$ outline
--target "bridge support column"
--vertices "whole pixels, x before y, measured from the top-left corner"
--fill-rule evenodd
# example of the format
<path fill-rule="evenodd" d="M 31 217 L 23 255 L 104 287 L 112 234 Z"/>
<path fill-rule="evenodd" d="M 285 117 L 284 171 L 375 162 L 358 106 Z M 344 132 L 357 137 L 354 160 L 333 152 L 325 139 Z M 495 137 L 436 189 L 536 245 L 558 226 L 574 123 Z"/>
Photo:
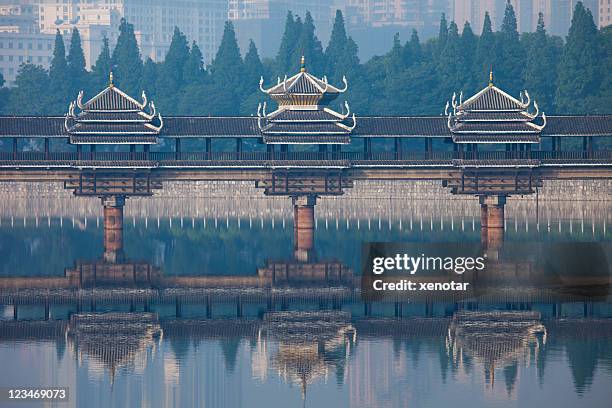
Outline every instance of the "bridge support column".
<path fill-rule="evenodd" d="M 506 201 L 506 195 L 495 195 L 493 196 L 480 196 L 481 214 L 481 237 L 483 245 L 487 248 L 492 249 L 498 249 L 503 245 L 504 235 L 504 209 Z"/>
<path fill-rule="evenodd" d="M 104 215 L 104 261 L 113 263 L 119 261 L 123 256 L 123 208 L 125 204 L 125 196 L 117 195 L 101 197 Z"/>
<path fill-rule="evenodd" d="M 302 195 L 292 197 L 294 209 L 294 250 L 296 260 L 306 262 L 312 257 L 314 246 L 314 237 L 315 219 L 314 210 L 316 202 L 316 195 Z"/>

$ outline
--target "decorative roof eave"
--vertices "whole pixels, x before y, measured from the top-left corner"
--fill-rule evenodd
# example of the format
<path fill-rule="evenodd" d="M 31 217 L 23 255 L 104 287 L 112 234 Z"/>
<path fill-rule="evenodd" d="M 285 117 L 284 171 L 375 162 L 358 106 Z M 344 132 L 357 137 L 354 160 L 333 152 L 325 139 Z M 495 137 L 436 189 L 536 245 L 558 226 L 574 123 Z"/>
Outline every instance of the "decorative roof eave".
<path fill-rule="evenodd" d="M 530 95 L 527 91 L 521 92 L 521 99 L 520 101 L 491 83 L 489 85 L 465 101 L 456 102 L 456 94 L 453 94 L 453 108 L 457 111 L 472 111 L 477 112 L 481 111 L 483 112 L 488 110 L 469 109 L 469 105 L 482 96 L 485 92 L 493 91 L 498 93 L 521 108 L 502 110 L 501 111 L 520 111 L 521 109 L 525 109 L 530 105 L 531 101 Z M 527 101 L 524 100 L 524 94 L 527 98 Z M 495 111 L 500 111 L 500 110 L 492 110 Z"/>
<path fill-rule="evenodd" d="M 315 77 L 305 71 L 301 71 L 288 79 L 286 75 L 281 83 L 280 77 L 277 78 L 277 84 L 267 89 L 263 88 L 264 78 L 260 77 L 259 87 L 262 92 L 272 96 L 279 96 L 287 93 L 291 93 L 297 95 L 312 95 L 309 93 L 292 93 L 291 89 L 301 77 L 303 77 L 318 90 L 320 94 L 331 93 L 344 93 L 348 88 L 348 81 L 344 75 L 341 81 L 345 84 L 343 89 L 338 88 L 330 84 L 329 83 L 325 75 L 321 80 Z"/>
<path fill-rule="evenodd" d="M 143 101 L 139 102 L 115 86 L 111 82 L 111 84 L 88 101 L 83 104 L 82 100 L 83 96 L 83 90 L 80 91 L 77 97 L 77 105 L 79 109 L 85 112 L 91 111 L 102 112 L 137 112 L 143 110 L 147 104 L 147 96 L 143 89 L 141 96 Z M 116 93 L 138 107 L 137 109 L 89 109 L 90 106 L 109 92 L 114 92 Z"/>

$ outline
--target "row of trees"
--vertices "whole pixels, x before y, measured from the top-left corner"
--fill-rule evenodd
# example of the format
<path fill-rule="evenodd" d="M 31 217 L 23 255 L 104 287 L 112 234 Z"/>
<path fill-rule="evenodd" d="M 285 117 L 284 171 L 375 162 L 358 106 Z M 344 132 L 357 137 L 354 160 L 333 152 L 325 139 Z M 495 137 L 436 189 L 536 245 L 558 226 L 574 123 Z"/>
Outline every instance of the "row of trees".
<path fill-rule="evenodd" d="M 232 23 L 226 22 L 221 43 L 215 58 L 209 66 L 204 66 L 201 51 L 195 42 L 190 44 L 184 34 L 176 27 L 164 62 L 156 63 L 149 58 L 143 63 L 132 25 L 123 19 L 119 28 L 120 34 L 112 53 L 107 40 L 92 70 L 87 72 L 78 29 L 74 29 L 67 55 L 61 34 L 57 32 L 53 57 L 48 71 L 33 64 L 22 64 L 14 88 L 0 90 L 0 110 L 5 114 L 63 114 L 80 89 L 84 89 L 87 98 L 106 87 L 111 69 L 117 86 L 134 96 L 138 96 L 143 88 L 164 115 L 252 115 L 264 96 L 258 89 L 259 76 L 264 76 L 267 84 L 276 83 L 276 76 L 291 75 L 298 71 L 301 55 L 305 56 L 308 70 L 318 76 L 326 75 L 332 83 L 339 83 L 344 74 L 349 80 L 349 90 L 345 96 L 354 111 L 362 115 L 441 114 L 446 102 L 455 90 L 470 96 L 487 84 L 490 69 L 494 71 L 496 84 L 514 95 L 526 88 L 547 113 L 597 113 L 612 112 L 612 77 L 612 27 L 598 31 L 590 11 L 579 2 L 576 6 L 567 40 L 548 35 L 541 15 L 536 32 L 519 35 L 513 7 L 508 3 L 500 31 L 494 33 L 489 15 L 485 15 L 483 31 L 477 36 L 466 21 L 461 31 L 455 22 L 448 22 L 442 15 L 439 36 L 422 44 L 415 30 L 409 40 L 403 43 L 395 35 L 390 52 L 363 63 L 359 62 L 357 45 L 347 34 L 342 13 L 337 12 L 329 43 L 325 49 L 316 35 L 314 22 L 309 12 L 303 19 L 289 12 L 277 58 L 261 60 L 253 41 L 242 59 Z"/>

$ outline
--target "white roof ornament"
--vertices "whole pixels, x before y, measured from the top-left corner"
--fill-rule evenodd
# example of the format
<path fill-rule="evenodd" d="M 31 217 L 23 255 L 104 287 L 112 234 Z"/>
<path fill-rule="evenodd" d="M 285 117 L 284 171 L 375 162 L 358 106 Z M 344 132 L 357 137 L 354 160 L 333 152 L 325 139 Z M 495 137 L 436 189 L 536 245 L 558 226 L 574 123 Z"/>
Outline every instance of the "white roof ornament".
<path fill-rule="evenodd" d="M 344 88 L 339 90 L 341 93 L 345 92 L 348 88 L 348 82 L 345 75 L 344 77 L 343 75 L 342 80 L 343 84 L 344 82 Z"/>
<path fill-rule="evenodd" d="M 463 101 L 463 93 L 461 90 L 459 100 L 459 106 L 462 105 Z"/>
<path fill-rule="evenodd" d="M 342 116 L 344 116 L 344 118 L 348 117 L 350 113 L 350 109 L 349 105 L 347 101 L 344 102 L 344 106 L 346 109 L 346 113 Z"/>
<path fill-rule="evenodd" d="M 540 131 L 541 131 L 546 127 L 547 123 L 547 118 L 545 113 L 543 111 L 542 115 L 543 123 L 542 125 L 536 125 L 534 122 L 533 126 Z"/>
<path fill-rule="evenodd" d="M 449 129 L 452 129 L 451 120 L 452 115 L 449 113 L 448 112 L 447 119 L 447 125 Z"/>
<path fill-rule="evenodd" d="M 456 98 L 456 94 L 454 91 L 452 98 L 452 106 L 455 111 L 457 107 L 458 106 L 457 103 Z"/>
<path fill-rule="evenodd" d="M 527 101 L 523 104 L 525 108 L 529 106 L 531 102 L 531 99 L 529 94 L 527 90 L 524 91 L 524 92 L 527 99 Z"/>
<path fill-rule="evenodd" d="M 287 79 L 287 75 L 285 74 L 283 82 L 283 88 L 286 93 L 287 90 L 286 83 Z"/>
<path fill-rule="evenodd" d="M 356 120 L 355 113 L 352 114 L 352 119 L 353 123 L 352 126 L 346 126 L 347 130 L 352 131 L 356 126 Z"/>
<path fill-rule="evenodd" d="M 449 110 L 449 105 L 450 105 L 449 101 L 447 101 L 445 106 L 444 115 L 447 116 L 449 115 L 448 108 Z"/>
<path fill-rule="evenodd" d="M 80 110 L 84 110 L 85 108 L 83 104 L 82 103 L 83 93 L 82 89 L 78 94 L 77 99 L 77 104 Z"/>
<path fill-rule="evenodd" d="M 327 91 L 329 87 L 329 84 L 326 76 L 324 76 L 323 79 L 323 83 L 325 84 L 325 88 L 323 90 L 322 88 L 322 93 L 328 92 Z"/>
<path fill-rule="evenodd" d="M 258 105 L 257 112 L 257 116 L 258 118 L 261 117 L 261 104 L 262 106 L 261 101 Z"/>
<path fill-rule="evenodd" d="M 263 113 L 262 111 L 263 117 L 266 117 L 267 116 L 266 111 L 267 103 L 268 102 L 264 101 L 263 106 Z"/>
<path fill-rule="evenodd" d="M 259 85 L 259 87 L 262 92 L 266 93 L 266 91 L 263 87 L 264 79 L 262 75 L 260 78 Z"/>
<path fill-rule="evenodd" d="M 144 108 L 147 104 L 147 97 L 145 92 L 143 89 L 141 96 L 142 98 L 141 109 L 145 109 Z"/>

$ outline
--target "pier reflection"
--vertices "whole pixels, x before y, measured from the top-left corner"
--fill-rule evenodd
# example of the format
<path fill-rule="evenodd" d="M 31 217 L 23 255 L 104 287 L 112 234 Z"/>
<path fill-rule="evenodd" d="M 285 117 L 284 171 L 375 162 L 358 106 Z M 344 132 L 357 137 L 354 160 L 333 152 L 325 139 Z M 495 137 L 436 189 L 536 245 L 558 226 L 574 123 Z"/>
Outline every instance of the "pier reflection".
<path fill-rule="evenodd" d="M 549 367 L 563 367 L 571 372 L 574 395 L 582 398 L 593 386 L 598 367 L 612 368 L 605 350 L 612 346 L 612 306 L 609 302 L 609 270 L 578 270 L 558 257 L 562 265 L 554 275 L 543 274 L 542 265 L 556 255 L 542 257 L 536 244 L 532 253 L 517 250 L 512 241 L 484 248 L 490 258 L 486 274 L 463 275 L 476 289 L 467 296 L 439 293 L 425 295 L 389 296 L 374 301 L 361 296 L 361 274 L 339 260 L 317 255 L 314 243 L 305 258 L 303 251 L 287 258 L 269 259 L 259 265 L 254 263 L 240 275 L 224 275 L 222 270 L 201 272 L 197 265 L 193 265 L 194 274 L 169 275 L 151 262 L 130 259 L 129 254 L 113 258 L 105 254 L 90 260 L 82 259 L 64 270 L 63 276 L 6 276 L 0 278 L 0 346 L 22 347 L 29 342 L 45 342 L 77 363 L 75 369 L 82 367 L 113 384 L 129 384 L 132 375 L 145 376 L 162 391 L 171 383 L 192 404 L 234 405 L 236 396 L 212 380 L 176 381 L 194 370 L 194 362 L 212 353 L 223 357 L 215 375 L 232 382 L 237 370 L 268 391 L 277 380 L 290 393 L 280 392 L 278 399 L 289 406 L 300 400 L 305 404 L 330 381 L 349 394 L 347 406 L 396 406 L 403 397 L 418 405 L 418 384 L 411 386 L 420 359 L 437 377 L 429 380 L 459 385 L 463 376 L 472 378 L 472 391 L 486 407 L 487 395 L 501 391 L 504 399 L 520 399 L 517 389 L 530 387 L 532 369 L 543 384 Z M 217 386 L 205 395 L 193 394 L 194 388 Z M 163 363 L 164 378 L 154 374 Z M 447 275 L 430 278 L 448 282 Z"/>

